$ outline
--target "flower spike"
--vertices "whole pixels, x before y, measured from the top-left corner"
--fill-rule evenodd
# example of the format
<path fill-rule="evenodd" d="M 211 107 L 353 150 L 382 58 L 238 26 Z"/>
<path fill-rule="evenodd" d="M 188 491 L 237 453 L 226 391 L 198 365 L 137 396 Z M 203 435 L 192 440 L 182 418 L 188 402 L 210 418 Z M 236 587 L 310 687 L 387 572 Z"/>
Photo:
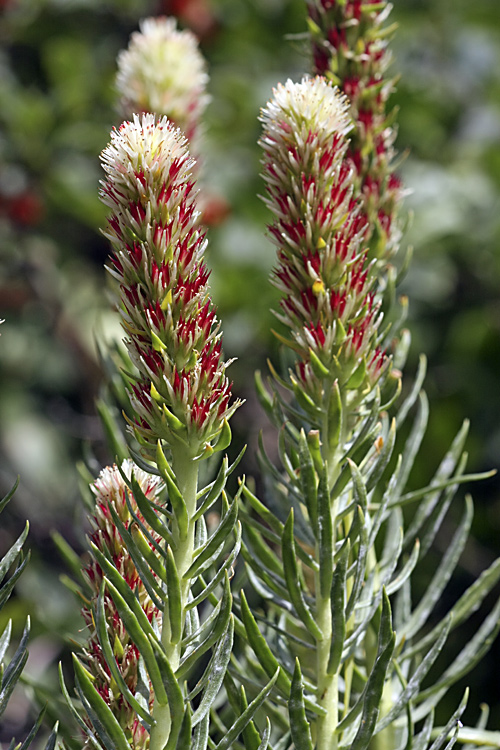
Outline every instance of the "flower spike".
<path fill-rule="evenodd" d="M 128 695 L 134 696 L 138 689 L 150 691 L 147 711 L 152 709 L 153 697 L 150 686 L 140 685 L 139 650 L 127 631 L 110 594 L 103 586 L 104 573 L 96 556 L 104 556 L 116 569 L 136 598 L 148 622 L 161 625 L 161 614 L 149 596 L 126 547 L 116 523 L 116 517 L 127 530 L 132 521 L 129 506 L 140 520 L 144 521 L 131 491 L 126 485 L 124 477 L 130 480 L 134 476 L 140 490 L 149 501 L 156 501 L 162 488 L 160 480 L 147 474 L 135 466 L 129 459 L 122 463 L 121 472 L 116 466 L 104 468 L 91 488 L 95 496 L 95 512 L 90 518 L 92 529 L 89 540 L 92 546 L 89 561 L 82 572 L 89 585 L 90 599 L 83 607 L 82 613 L 90 634 L 83 654 L 86 667 L 92 677 L 94 687 L 118 720 L 132 746 L 137 750 L 145 750 L 149 745 L 149 735 L 117 682 L 116 670 L 129 691 Z M 110 654 L 105 655 L 99 630 L 104 628 L 107 633 L 107 638 L 116 666 L 110 665 Z M 104 623 L 98 619 L 103 615 Z M 157 536 L 151 531 L 152 538 Z"/>
<path fill-rule="evenodd" d="M 370 392 L 389 361 L 377 348 L 377 331 L 381 318 L 375 294 L 373 267 L 366 259 L 365 243 L 367 228 L 360 205 L 353 197 L 353 171 L 345 161 L 348 144 L 346 137 L 351 127 L 347 98 L 321 76 L 296 83 L 289 81 L 275 89 L 273 98 L 262 112 L 264 132 L 260 142 L 264 151 L 263 164 L 268 196 L 264 199 L 276 218 L 269 230 L 278 249 L 278 264 L 274 276 L 274 284 L 282 293 L 280 320 L 291 332 L 291 346 L 299 356 L 292 382 L 296 395 L 309 413 L 312 423 L 318 426 L 333 384 L 340 389 Z"/>
<path fill-rule="evenodd" d="M 308 0 L 309 24 L 312 48 L 314 73 L 324 76 L 338 86 L 349 99 L 351 116 L 354 124 L 347 156 L 354 170 L 356 187 L 363 198 L 363 208 L 369 227 L 367 238 L 371 256 L 385 263 L 398 251 L 401 231 L 397 217 L 403 194 L 402 183 L 394 171 L 394 142 L 396 133 L 392 126 L 392 113 L 387 112 L 388 99 L 394 88 L 394 80 L 386 77 L 386 72 L 392 58 L 388 48 L 389 30 L 384 26 L 390 7 L 388 3 L 373 0 Z"/>
<path fill-rule="evenodd" d="M 128 337 L 127 346 L 137 372 L 129 391 L 134 417 L 132 426 L 139 443 L 156 447 L 159 438 L 170 446 L 181 443 L 189 444 L 195 455 L 204 443 L 210 449 L 210 441 L 217 440 L 225 422 L 240 404 L 229 405 L 231 386 L 225 373 L 228 362 L 223 362 L 218 321 L 208 291 L 209 273 L 202 260 L 206 244 L 203 232 L 198 228 L 194 184 L 191 177 L 193 162 L 186 147 L 186 138 L 165 117 L 157 120 L 152 114 L 145 114 L 123 124 L 112 132 L 111 141 L 102 154 L 102 163 L 107 176 L 102 185 L 101 198 L 112 211 L 106 233 L 114 248 L 110 271 L 120 285 L 122 324 Z"/>

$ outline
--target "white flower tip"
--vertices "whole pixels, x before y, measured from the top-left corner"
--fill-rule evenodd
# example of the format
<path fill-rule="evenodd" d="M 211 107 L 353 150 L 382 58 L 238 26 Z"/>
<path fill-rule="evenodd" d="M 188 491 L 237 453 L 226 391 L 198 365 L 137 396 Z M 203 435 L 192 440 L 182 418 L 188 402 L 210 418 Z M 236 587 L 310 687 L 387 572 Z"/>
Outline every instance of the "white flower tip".
<path fill-rule="evenodd" d="M 320 130 L 324 136 L 329 136 L 337 133 L 344 135 L 348 133 L 352 126 L 349 110 L 349 102 L 346 96 L 340 92 L 338 88 L 322 77 L 318 76 L 312 78 L 307 76 L 297 83 L 289 79 L 285 84 L 279 84 L 273 91 L 273 97 L 262 111 L 261 120 L 267 130 L 271 130 L 277 125 L 282 129 L 284 124 L 295 130 L 304 126 L 312 128 L 316 131 Z"/>

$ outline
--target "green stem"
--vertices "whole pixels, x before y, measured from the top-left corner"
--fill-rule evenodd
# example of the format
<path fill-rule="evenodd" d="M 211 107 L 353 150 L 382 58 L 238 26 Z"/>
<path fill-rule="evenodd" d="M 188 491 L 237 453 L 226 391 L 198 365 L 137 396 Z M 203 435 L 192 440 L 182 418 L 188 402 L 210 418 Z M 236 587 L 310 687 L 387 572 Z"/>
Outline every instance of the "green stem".
<path fill-rule="evenodd" d="M 172 532 L 174 539 L 172 550 L 181 586 L 181 603 L 182 623 L 185 618 L 185 608 L 190 588 L 190 581 L 182 579 L 191 564 L 193 559 L 195 523 L 192 519 L 196 510 L 196 501 L 198 485 L 198 463 L 192 460 L 197 451 L 188 449 L 183 445 L 176 449 L 172 449 L 172 467 L 176 482 L 184 500 L 187 509 L 188 521 L 187 535 L 185 539 L 181 539 L 177 523 L 174 518 Z M 170 709 L 168 705 L 161 705 L 155 700 L 152 714 L 155 722 L 150 735 L 150 750 L 163 750 L 169 737 L 171 725 Z M 167 604 L 163 616 L 161 641 L 173 672 L 178 669 L 181 656 L 181 642 L 172 644 L 170 638 L 170 627 Z"/>
<path fill-rule="evenodd" d="M 327 667 L 330 655 L 332 632 L 331 604 L 330 597 L 325 598 L 318 596 L 317 601 L 317 622 L 324 636 L 317 644 L 316 652 L 317 658 L 317 679 L 318 701 L 322 708 L 326 709 L 326 715 L 318 717 L 317 724 L 317 750 L 335 750 L 338 745 L 335 733 L 338 722 L 338 672 L 330 676 L 327 672 Z M 316 582 L 316 590 L 319 591 L 319 576 Z"/>
<path fill-rule="evenodd" d="M 322 634 L 322 639 L 316 643 L 317 701 L 327 713 L 323 716 L 318 717 L 316 728 L 316 750 L 335 750 L 338 746 L 338 739 L 336 733 L 339 717 L 338 684 L 338 670 L 333 674 L 328 674 L 327 669 L 330 657 L 331 643 L 333 635 L 332 622 L 331 596 L 322 597 L 320 584 L 319 573 L 317 573 L 315 585 L 316 595 L 316 610 L 317 622 Z M 338 476 L 340 470 L 338 448 L 327 457 L 328 492 L 330 492 Z M 325 406 L 325 416 L 322 432 L 322 444 L 323 452 L 328 452 L 329 441 L 328 402 Z M 336 530 L 336 512 L 337 504 L 335 498 L 331 504 L 331 511 L 333 534 L 332 546 L 335 547 Z M 316 556 L 319 558 L 319 549 Z"/>

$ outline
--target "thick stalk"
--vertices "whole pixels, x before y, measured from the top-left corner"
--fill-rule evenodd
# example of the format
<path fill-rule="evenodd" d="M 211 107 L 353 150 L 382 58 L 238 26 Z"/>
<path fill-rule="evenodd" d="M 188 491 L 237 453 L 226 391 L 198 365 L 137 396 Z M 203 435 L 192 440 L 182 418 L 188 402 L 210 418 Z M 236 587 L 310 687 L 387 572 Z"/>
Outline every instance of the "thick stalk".
<path fill-rule="evenodd" d="M 317 573 L 315 582 L 317 623 L 322 633 L 322 639 L 317 641 L 316 648 L 317 696 L 318 703 L 326 710 L 325 716 L 318 717 L 316 728 L 316 750 L 335 750 L 338 746 L 338 739 L 335 732 L 339 719 L 338 680 L 338 669 L 333 675 L 327 672 L 333 634 L 331 596 L 322 597 L 321 592 L 319 573 Z M 327 458 L 328 494 L 337 478 L 340 469 L 337 451 L 333 451 Z M 329 439 L 328 402 L 324 406 L 325 417 L 322 432 L 322 443 L 323 453 L 328 453 Z M 334 498 L 330 508 L 333 532 L 332 546 L 335 547 L 336 535 L 336 508 L 337 504 Z M 331 391 L 327 391 L 329 400 Z M 316 553 L 319 560 L 319 548 Z"/>
<path fill-rule="evenodd" d="M 338 722 L 338 672 L 330 676 L 327 672 L 327 667 L 330 655 L 332 632 L 331 604 L 330 597 L 324 598 L 317 595 L 317 622 L 323 634 L 323 638 L 317 642 L 316 650 L 317 660 L 317 672 L 318 702 L 326 711 L 326 715 L 318 717 L 317 724 L 317 750 L 335 750 L 338 745 L 335 733 Z M 316 589 L 319 593 L 319 576 L 317 576 Z"/>
<path fill-rule="evenodd" d="M 174 518 L 172 531 L 174 539 L 172 550 L 181 586 L 181 607 L 182 623 L 185 618 L 185 608 L 190 587 L 190 580 L 183 580 L 183 576 L 190 566 L 193 558 L 195 524 L 192 520 L 196 510 L 196 501 L 198 485 L 198 463 L 192 459 L 196 452 L 181 445 L 177 450 L 172 449 L 172 467 L 176 480 L 177 485 L 185 502 L 189 519 L 186 538 L 181 540 L 178 524 Z M 170 734 L 171 722 L 169 705 L 161 705 L 155 700 L 152 714 L 156 723 L 151 730 L 150 743 L 150 750 L 163 750 Z M 161 641 L 174 674 L 179 665 L 181 654 L 181 642 L 171 644 L 171 638 L 167 604 L 163 616 Z"/>

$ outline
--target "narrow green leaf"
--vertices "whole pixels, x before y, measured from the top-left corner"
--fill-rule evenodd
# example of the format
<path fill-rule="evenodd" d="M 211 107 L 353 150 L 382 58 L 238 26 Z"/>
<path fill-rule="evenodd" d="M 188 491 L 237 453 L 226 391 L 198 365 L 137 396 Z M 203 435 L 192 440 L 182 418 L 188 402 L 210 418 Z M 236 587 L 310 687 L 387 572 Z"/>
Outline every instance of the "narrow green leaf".
<path fill-rule="evenodd" d="M 247 517 L 248 522 L 253 522 L 253 525 L 260 530 L 261 534 L 275 543 L 280 544 L 283 531 L 284 525 L 245 485 L 243 488 L 243 495 L 249 502 L 256 514 L 263 523 L 259 524 L 253 519 Z M 300 560 L 313 570 L 319 570 L 319 567 L 314 559 L 304 551 L 300 545 L 297 548 L 297 553 Z M 269 528 L 276 536 L 272 537 Z"/>
<path fill-rule="evenodd" d="M 300 433 L 298 446 L 299 460 L 299 479 L 301 490 L 311 522 L 313 530 L 317 528 L 317 485 L 315 468 L 304 430 L 302 429 Z"/>
<path fill-rule="evenodd" d="M 161 705 L 166 705 L 168 701 L 158 664 L 154 654 L 151 642 L 157 640 L 150 624 L 147 630 L 143 629 L 139 620 L 136 615 L 135 611 L 131 609 L 126 601 L 110 581 L 105 579 L 106 584 L 121 619 L 125 628 L 139 650 L 143 658 L 151 680 L 157 701 Z"/>
<path fill-rule="evenodd" d="M 201 656 L 219 640 L 228 627 L 231 610 L 232 600 L 230 586 L 229 577 L 226 571 L 222 598 L 217 617 L 213 627 L 202 642 L 194 644 L 192 650 L 187 652 L 184 656 L 176 672 L 176 679 L 181 679 Z"/>
<path fill-rule="evenodd" d="M 412 750 L 427 750 L 429 744 L 434 722 L 434 712 L 432 709 L 428 714 L 423 725 L 422 729 L 416 737 L 414 738 L 413 743 Z"/>
<path fill-rule="evenodd" d="M 137 713 L 142 718 L 151 726 L 153 720 L 148 711 L 138 702 L 133 694 L 128 687 L 119 668 L 109 639 L 107 622 L 106 621 L 104 603 L 105 584 L 104 581 L 99 594 L 95 615 L 96 625 L 96 630 L 99 638 L 99 642 L 106 662 L 113 678 L 117 684 L 122 694 L 130 705 Z"/>
<path fill-rule="evenodd" d="M 129 447 L 130 455 L 133 461 L 137 466 L 148 474 L 155 476 L 161 477 L 161 474 L 155 464 L 145 459 L 140 453 Z"/>
<path fill-rule="evenodd" d="M 320 569 L 319 575 L 320 585 L 320 594 L 323 599 L 329 598 L 332 584 L 334 551 L 333 548 L 333 523 L 327 473 L 325 465 L 319 475 L 319 480 L 317 493 L 318 513 L 317 531 Z"/>
<path fill-rule="evenodd" d="M 418 410 L 409 436 L 406 441 L 404 450 L 402 455 L 403 457 L 400 477 L 398 480 L 398 489 L 397 494 L 401 495 L 405 487 L 427 427 L 429 415 L 429 404 L 425 392 L 420 392 L 419 399 Z"/>
<path fill-rule="evenodd" d="M 106 444 L 112 456 L 116 457 L 116 463 L 121 465 L 123 461 L 129 457 L 129 452 L 127 444 L 122 432 L 108 403 L 103 398 L 97 398 L 95 402 L 96 409 L 101 421 L 106 438 Z"/>
<path fill-rule="evenodd" d="M 92 553 L 102 570 L 108 584 L 112 584 L 113 590 L 116 590 L 124 600 L 129 608 L 133 613 L 138 622 L 142 631 L 154 635 L 152 626 L 139 603 L 128 584 L 115 567 L 101 551 L 97 548 L 95 544 L 91 543 L 90 545 Z"/>
<path fill-rule="evenodd" d="M 7 623 L 2 634 L 0 638 L 0 666 L 4 661 L 5 655 L 10 643 L 10 641 L 12 630 L 12 620 L 10 619 Z M 1 677 L 0 682 L 1 684 Z"/>
<path fill-rule="evenodd" d="M 299 660 L 296 659 L 294 672 L 291 685 L 290 696 L 288 703 L 288 708 L 290 720 L 290 729 L 292 738 L 295 748 L 300 748 L 300 750 L 313 750 L 313 745 L 311 737 L 310 726 L 307 720 L 304 701 L 302 677 Z"/>
<path fill-rule="evenodd" d="M 199 643 L 201 638 L 206 631 L 212 628 L 219 615 L 222 603 L 220 599 L 213 607 L 209 615 L 200 622 L 196 608 L 186 611 L 186 622 L 184 626 L 184 635 L 182 641 L 183 646 L 188 652 L 190 647 L 194 642 Z"/>
<path fill-rule="evenodd" d="M 189 521 L 186 505 L 183 497 L 177 485 L 171 468 L 166 459 L 162 449 L 160 441 L 158 441 L 156 452 L 156 462 L 162 476 L 167 486 L 169 499 L 179 528 L 179 533 L 181 540 L 185 540 L 187 536 L 187 532 Z"/>
<path fill-rule="evenodd" d="M 482 624 L 451 664 L 430 688 L 420 692 L 419 699 L 424 700 L 429 696 L 450 686 L 463 676 L 472 670 L 476 664 L 480 661 L 489 650 L 500 629 L 500 598 L 493 609 L 484 620 Z"/>
<path fill-rule="evenodd" d="M 206 750 L 209 739 L 209 735 L 210 715 L 211 714 L 207 713 L 203 720 L 198 723 L 194 730 L 192 745 L 191 744 L 190 750 Z"/>
<path fill-rule="evenodd" d="M 207 598 L 222 581 L 226 571 L 231 569 L 239 553 L 241 544 L 241 524 L 237 522 L 235 532 L 236 530 L 236 539 L 232 550 L 208 585 L 204 585 L 204 587 L 198 595 L 187 602 L 185 609 L 191 609 L 195 607 Z M 199 579 L 202 584 L 204 584 L 203 576 L 199 575 Z"/>
<path fill-rule="evenodd" d="M 450 448 L 442 460 L 437 470 L 431 483 L 431 487 L 440 485 L 452 475 L 462 454 L 464 444 L 468 433 L 469 425 L 468 421 L 465 421 L 456 436 Z M 424 499 L 418 504 L 415 514 L 408 528 L 405 533 L 405 546 L 409 545 L 419 533 L 421 527 L 431 513 L 439 497 L 439 489 L 426 495 Z"/>
<path fill-rule="evenodd" d="M 294 451 L 287 442 L 287 438 L 288 434 L 287 429 L 287 423 L 285 423 L 278 432 L 278 452 L 281 463 L 293 485 L 297 484 L 297 473 L 298 465 L 294 465 L 293 461 L 294 455 Z"/>
<path fill-rule="evenodd" d="M 180 640 L 182 636 L 182 612 L 181 587 L 174 556 L 170 547 L 168 547 L 167 552 L 166 577 L 168 597 L 168 615 L 170 627 L 170 644 L 177 644 Z"/>
<path fill-rule="evenodd" d="M 29 529 L 29 524 L 27 521 L 23 532 L 13 544 L 7 552 L 0 562 L 0 582 L 1 582 L 19 554 L 27 537 Z"/>
<path fill-rule="evenodd" d="M 0 501 L 0 514 L 11 499 L 15 493 L 19 485 L 20 477 L 18 476 L 14 484 L 11 489 Z"/>
<path fill-rule="evenodd" d="M 166 581 L 166 569 L 161 560 L 159 555 L 152 549 L 147 537 L 145 536 L 140 527 L 135 524 L 133 524 L 130 531 L 132 539 L 142 557 L 156 575 L 162 581 Z"/>
<path fill-rule="evenodd" d="M 19 665 L 22 661 L 24 663 L 27 657 L 27 651 L 26 653 L 29 637 L 31 624 L 30 619 L 28 616 L 23 632 L 23 634 L 14 654 L 3 674 L 2 683 L 2 687 L 7 686 L 12 680 L 16 681 L 20 673 Z"/>
<path fill-rule="evenodd" d="M 261 743 L 260 736 L 254 723 L 251 719 L 245 728 L 241 732 L 245 749 L 246 750 L 258 750 Z M 238 695 L 239 700 L 235 708 L 236 715 L 241 715 L 248 707 L 248 702 L 244 686 L 241 685 L 239 696 Z M 226 727 L 225 734 L 227 731 Z"/>
<path fill-rule="evenodd" d="M 112 746 L 118 750 L 131 750 L 125 735 L 116 718 L 107 704 L 93 686 L 88 672 L 81 664 L 75 654 L 73 654 L 73 663 L 77 685 L 79 689 L 97 716 L 107 736 L 100 739 L 107 745 L 107 739 L 111 740 Z"/>
<path fill-rule="evenodd" d="M 368 539 L 364 517 L 361 509 L 358 505 L 360 518 L 360 530 L 357 554 L 356 555 L 356 564 L 354 581 L 350 595 L 346 607 L 346 621 L 350 618 L 358 601 L 359 596 L 362 590 L 364 579 L 365 579 L 366 567 L 365 563 L 368 552 Z"/>
<path fill-rule="evenodd" d="M 234 499 L 219 525 L 202 549 L 196 555 L 188 570 L 184 573 L 183 578 L 187 580 L 196 576 L 200 571 L 204 563 L 207 562 L 218 549 L 226 540 L 234 528 L 237 520 L 238 508 L 238 495 Z"/>
<path fill-rule="evenodd" d="M 4 713 L 11 695 L 19 680 L 28 658 L 28 653 L 26 649 L 26 642 L 21 649 L 19 646 L 15 654 L 9 663 L 4 673 L 0 693 L 0 717 Z"/>
<path fill-rule="evenodd" d="M 459 625 L 478 609 L 484 599 L 492 589 L 500 578 L 500 559 L 496 559 L 488 569 L 484 571 L 464 593 L 449 612 L 452 619 L 451 630 L 455 628 Z M 438 623 L 426 636 L 408 650 L 404 652 L 405 658 L 411 658 L 429 646 L 436 638 L 442 623 Z"/>
<path fill-rule="evenodd" d="M 464 693 L 463 697 L 458 707 L 446 725 L 435 739 L 429 750 L 440 750 L 448 738 L 450 733 L 455 730 L 454 735 L 446 746 L 446 750 L 450 750 L 458 738 L 457 737 L 460 725 L 460 719 L 466 707 L 468 698 L 468 687 Z"/>
<path fill-rule="evenodd" d="M 269 743 L 270 736 L 271 732 L 271 724 L 268 717 L 266 717 L 266 726 L 262 735 L 262 740 L 257 750 L 267 750 Z"/>
<path fill-rule="evenodd" d="M 465 499 L 466 507 L 463 518 L 440 563 L 432 580 L 414 611 L 404 630 L 404 637 L 408 639 L 415 635 L 426 622 L 441 596 L 455 569 L 468 537 L 473 515 L 473 506 L 470 497 Z"/>
<path fill-rule="evenodd" d="M 328 406 L 328 428 L 327 437 L 328 449 L 331 455 L 337 449 L 339 442 L 342 426 L 343 414 L 342 399 L 338 381 L 336 380 L 331 390 Z"/>
<path fill-rule="evenodd" d="M 245 524 L 245 534 L 247 545 L 249 552 L 259 565 L 262 565 L 277 576 L 283 578 L 284 575 L 281 561 L 269 545 L 263 542 L 261 534 L 256 531 L 250 524 Z"/>
<path fill-rule="evenodd" d="M 226 455 L 223 459 L 216 478 L 209 486 L 203 490 L 204 497 L 196 512 L 193 517 L 193 521 L 197 522 L 213 504 L 217 501 L 220 496 L 222 491 L 225 487 L 228 475 L 228 458 Z"/>
<path fill-rule="evenodd" d="M 390 606 L 387 596 L 384 592 L 382 616 L 379 633 L 378 654 L 364 691 L 363 710 L 359 729 L 349 750 L 364 750 L 369 746 L 379 714 L 382 694 L 387 673 L 390 665 L 395 644 L 395 634 L 392 630 L 392 624 Z"/>
<path fill-rule="evenodd" d="M 271 679 L 229 729 L 225 737 L 216 745 L 216 750 L 228 750 L 261 706 L 265 701 L 270 693 L 278 677 L 278 669 L 275 674 Z"/>
<path fill-rule="evenodd" d="M 398 591 L 401 587 L 409 578 L 414 570 L 419 558 L 420 546 L 419 541 L 416 540 L 411 554 L 407 561 L 399 573 L 386 587 L 388 595 L 392 595 Z"/>
<path fill-rule="evenodd" d="M 56 744 L 58 732 L 58 723 L 57 721 L 50 735 L 49 736 L 45 745 L 44 750 L 54 750 Z M 24 750 L 23 745 L 19 750 Z"/>
<path fill-rule="evenodd" d="M 64 700 L 71 714 L 87 739 L 88 739 L 95 750 L 103 750 L 103 747 L 94 733 L 90 728 L 83 720 L 75 708 L 65 685 L 61 663 L 59 663 L 59 680 Z"/>
<path fill-rule="evenodd" d="M 339 559 L 333 575 L 331 597 L 332 621 L 332 638 L 327 673 L 331 675 L 335 674 L 338 670 L 340 665 L 344 643 L 346 630 L 345 609 L 346 576 L 350 551 L 350 544 L 347 542 Z"/>
<path fill-rule="evenodd" d="M 16 750 L 28 750 L 28 749 L 36 735 L 42 723 L 46 709 L 45 710 L 45 706 L 40 712 L 34 724 L 26 738 L 22 744 L 17 745 Z"/>
<path fill-rule="evenodd" d="M 315 402 L 304 392 L 302 384 L 297 381 L 293 374 L 290 378 L 292 389 L 298 405 L 308 414 L 312 415 L 313 419 L 319 419 L 322 415 L 321 410 Z M 332 426 L 334 425 L 333 414 L 332 415 Z"/>
<path fill-rule="evenodd" d="M 133 474 L 130 480 L 123 472 L 120 467 L 118 467 L 122 477 L 134 496 L 135 501 L 139 510 L 142 514 L 149 527 L 168 543 L 172 542 L 173 538 L 170 531 L 156 514 L 152 508 L 151 502 L 144 494 L 141 487 Z M 136 522 L 140 525 L 140 520 L 131 507 L 129 500 L 126 495 L 127 505 Z"/>
<path fill-rule="evenodd" d="M 165 593 L 154 577 L 149 565 L 142 555 L 130 532 L 122 522 L 111 503 L 109 509 L 114 523 L 122 539 L 123 543 L 133 562 L 137 572 L 147 592 L 155 606 L 161 611 L 163 611 L 165 597 Z"/>
<path fill-rule="evenodd" d="M 222 427 L 218 434 L 216 442 L 213 446 L 214 452 L 219 452 L 227 449 L 231 443 L 232 439 L 232 434 L 230 426 L 228 421 L 224 418 Z"/>
<path fill-rule="evenodd" d="M 162 646 L 157 640 L 150 638 L 150 643 L 153 650 L 159 672 L 161 677 L 163 689 L 167 697 L 171 720 L 171 728 L 167 744 L 167 748 L 175 748 L 181 727 L 184 713 L 184 697 L 181 689 Z M 158 695 L 155 690 L 157 701 Z"/>
<path fill-rule="evenodd" d="M 299 617 L 306 627 L 316 640 L 322 640 L 322 633 L 311 613 L 303 597 L 299 582 L 300 580 L 295 548 L 294 533 L 294 519 L 293 508 L 291 510 L 283 530 L 282 543 L 282 551 L 284 572 L 290 599 Z"/>
<path fill-rule="evenodd" d="M 351 474 L 353 485 L 353 494 L 354 500 L 360 507 L 362 511 L 364 514 L 368 503 L 367 494 L 367 490 L 359 469 L 352 460 L 348 459 L 348 463 Z"/>
<path fill-rule="evenodd" d="M 366 443 L 372 441 L 379 429 L 379 423 L 380 405 L 381 397 L 379 388 L 377 388 L 373 402 L 370 409 L 370 412 L 363 422 L 358 432 L 354 437 L 353 441 L 348 450 L 342 458 L 342 463 L 348 458 L 353 459 L 356 464 L 360 464 L 362 456 L 360 455 L 361 451 L 366 452 Z"/>
<path fill-rule="evenodd" d="M 262 407 L 267 414 L 272 420 L 273 412 L 273 399 L 268 390 L 264 385 L 261 373 L 258 369 L 255 373 L 254 378 L 255 388 L 258 399 Z"/>
<path fill-rule="evenodd" d="M 234 631 L 234 619 L 232 615 L 229 620 L 228 628 L 225 633 L 221 638 L 209 666 L 209 680 L 201 698 L 200 703 L 192 718 L 192 726 L 194 727 L 201 722 L 208 716 L 210 709 L 218 694 L 222 684 L 232 651 Z"/>
<path fill-rule="evenodd" d="M 387 436 L 374 464 L 365 482 L 366 494 L 376 487 L 386 468 L 391 458 L 394 446 L 396 435 L 396 424 L 395 420 L 392 420 Z"/>
<path fill-rule="evenodd" d="M 458 483 L 453 483 L 444 492 L 426 521 L 423 525 L 420 534 L 420 538 L 422 553 L 423 557 L 431 547 L 441 527 L 443 521 L 453 500 L 458 487 Z M 467 453 L 463 453 L 461 457 L 454 476 L 459 476 L 463 474 L 467 463 L 468 457 Z"/>
<path fill-rule="evenodd" d="M 421 390 L 425 378 L 427 367 L 427 361 L 425 355 L 421 354 L 419 360 L 418 370 L 410 392 L 399 408 L 396 419 L 398 429 L 402 426 L 410 410 L 414 404 Z"/>
<path fill-rule="evenodd" d="M 410 678 L 405 688 L 394 702 L 392 707 L 389 711 L 380 721 L 376 731 L 381 731 L 397 718 L 404 709 L 406 705 L 418 692 L 421 683 L 440 653 L 447 638 L 450 630 L 450 618 L 447 618 L 436 641 L 431 648 L 423 658 L 421 662 Z"/>
<path fill-rule="evenodd" d="M 316 377 L 321 379 L 326 378 L 330 375 L 330 371 L 321 361 L 312 348 L 309 348 L 308 353 L 309 360 L 312 368 Z"/>
<path fill-rule="evenodd" d="M 0 589 L 0 610 L 9 598 L 18 579 L 20 578 L 30 559 L 30 553 L 27 554 L 19 563 L 15 571 L 11 575 L 7 582 L 2 585 Z"/>
<path fill-rule="evenodd" d="M 175 750 L 186 750 L 191 747 L 191 733 L 192 729 L 191 722 L 191 708 L 188 702 L 185 709 L 176 744 Z M 164 750 L 172 750 L 169 746 L 170 738 Z"/>
<path fill-rule="evenodd" d="M 240 606 L 241 604 L 241 618 L 245 627 L 249 643 L 261 665 L 268 677 L 272 677 L 278 670 L 277 683 L 277 687 L 287 699 L 290 694 L 291 679 L 280 665 L 268 645 L 267 641 L 262 635 L 247 601 L 245 594 L 241 590 Z"/>
<path fill-rule="evenodd" d="M 496 476 L 497 471 L 494 469 L 489 471 L 466 474 L 455 475 L 449 479 L 442 482 L 430 484 L 423 488 L 403 494 L 390 505 L 396 505 L 404 506 L 429 495 L 434 492 L 441 491 L 450 487 L 473 482 L 482 481 Z"/>
<path fill-rule="evenodd" d="M 82 567 L 82 562 L 81 558 L 73 549 L 58 531 L 51 532 L 51 537 L 66 567 L 70 570 L 72 575 L 77 579 L 79 585 L 84 587 L 86 589 L 90 590 L 88 583 L 83 574 Z"/>
<path fill-rule="evenodd" d="M 386 491 L 384 493 L 379 506 L 375 514 L 372 518 L 371 527 L 368 542 L 369 549 L 373 546 L 378 534 L 387 514 L 387 510 L 390 504 L 391 500 L 396 494 L 399 475 L 401 467 L 401 456 L 399 456 L 398 460 L 389 480 Z"/>

